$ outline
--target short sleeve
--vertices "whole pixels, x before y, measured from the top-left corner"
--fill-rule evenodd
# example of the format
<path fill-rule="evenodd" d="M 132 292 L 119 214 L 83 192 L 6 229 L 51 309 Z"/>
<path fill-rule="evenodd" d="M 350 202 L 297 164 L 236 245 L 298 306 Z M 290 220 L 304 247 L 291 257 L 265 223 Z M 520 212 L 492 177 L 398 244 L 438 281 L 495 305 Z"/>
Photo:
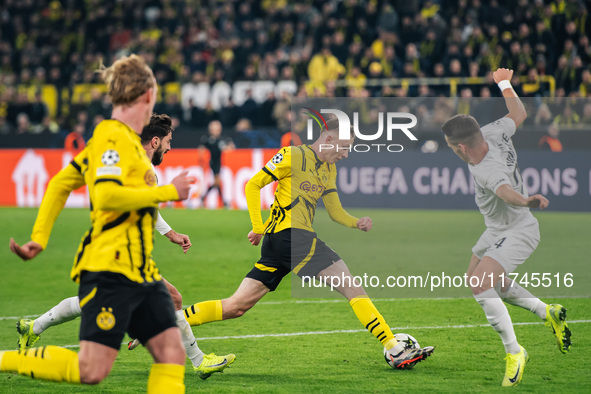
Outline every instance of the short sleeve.
<path fill-rule="evenodd" d="M 141 158 L 141 154 L 131 140 L 125 135 L 120 135 L 123 133 L 111 133 L 100 141 L 95 141 L 96 147 L 93 152 L 96 156 L 92 159 L 96 164 L 96 179 L 95 183 L 106 181 L 112 181 L 123 186 L 123 181 L 136 161 Z"/>
<path fill-rule="evenodd" d="M 83 175 L 85 173 L 88 166 L 88 151 L 87 149 L 83 149 L 82 151 L 78 153 L 70 163 L 79 173 Z"/>
<path fill-rule="evenodd" d="M 283 178 L 287 177 L 291 175 L 292 157 L 292 151 L 291 147 L 285 147 L 278 152 L 267 162 L 262 169 L 276 181 Z"/>
<path fill-rule="evenodd" d="M 493 122 L 488 124 L 481 128 L 481 130 L 484 136 L 491 135 L 504 135 L 510 138 L 515 134 L 516 128 L 515 122 L 511 118 L 507 117 L 503 117 Z"/>
<path fill-rule="evenodd" d="M 497 189 L 504 184 L 511 184 L 510 180 L 506 174 L 504 173 L 502 168 L 497 168 L 493 165 L 489 165 L 484 168 L 480 168 L 478 172 L 473 173 L 476 182 L 486 189 L 490 190 L 494 193 L 496 193 Z"/>

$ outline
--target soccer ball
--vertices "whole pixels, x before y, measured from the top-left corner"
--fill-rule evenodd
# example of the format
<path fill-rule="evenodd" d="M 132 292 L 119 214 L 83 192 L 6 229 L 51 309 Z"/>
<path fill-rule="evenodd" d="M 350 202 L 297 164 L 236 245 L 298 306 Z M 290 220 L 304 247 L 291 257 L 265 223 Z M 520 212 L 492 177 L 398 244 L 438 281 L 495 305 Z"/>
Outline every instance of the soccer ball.
<path fill-rule="evenodd" d="M 409 334 L 403 333 L 398 333 L 394 335 L 397 341 L 404 344 L 405 349 L 419 349 L 421 348 L 418 342 L 414 337 Z M 396 355 L 391 353 L 384 348 L 384 357 L 386 361 L 392 368 L 397 369 L 394 365 L 393 359 Z M 403 369 L 411 369 L 415 364 L 409 364 Z"/>

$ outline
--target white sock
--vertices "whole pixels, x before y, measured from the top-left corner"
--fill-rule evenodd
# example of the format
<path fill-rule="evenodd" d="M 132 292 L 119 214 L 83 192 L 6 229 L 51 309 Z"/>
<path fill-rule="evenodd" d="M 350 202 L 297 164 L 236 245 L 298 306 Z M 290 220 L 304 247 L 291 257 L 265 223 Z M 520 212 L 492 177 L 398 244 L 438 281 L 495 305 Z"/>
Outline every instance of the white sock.
<path fill-rule="evenodd" d="M 499 297 L 495 290 L 492 288 L 473 296 L 481 306 L 485 313 L 487 319 L 491 325 L 501 337 L 506 353 L 518 354 L 521 350 L 516 338 L 512 324 L 512 322 L 507 309 L 503 302 Z"/>
<path fill-rule="evenodd" d="M 39 335 L 48 328 L 74 319 L 80 316 L 81 312 L 78 296 L 65 299 L 38 318 L 34 320 L 33 331 L 36 335 Z"/>
<path fill-rule="evenodd" d="M 194 367 L 197 367 L 202 363 L 204 354 L 198 346 L 194 335 L 189 324 L 186 320 L 184 315 L 184 311 L 185 310 L 181 309 L 175 312 L 177 324 L 181 331 L 183 344 L 186 350 L 187 356 L 191 361 Z"/>
<path fill-rule="evenodd" d="M 514 281 L 511 281 L 511 285 L 507 287 L 506 291 L 504 293 L 500 287 L 497 291 L 502 300 L 512 305 L 518 306 L 536 314 L 540 319 L 545 320 L 546 318 L 546 307 L 547 305 L 538 298 L 534 296 L 528 291 Z"/>

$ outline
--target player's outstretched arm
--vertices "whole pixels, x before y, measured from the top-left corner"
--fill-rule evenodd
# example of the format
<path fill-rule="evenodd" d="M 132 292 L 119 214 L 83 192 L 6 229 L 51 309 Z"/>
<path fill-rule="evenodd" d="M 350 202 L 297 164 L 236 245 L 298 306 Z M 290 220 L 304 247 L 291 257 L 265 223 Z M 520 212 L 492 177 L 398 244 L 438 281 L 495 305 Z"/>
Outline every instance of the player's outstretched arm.
<path fill-rule="evenodd" d="M 55 221 L 61 212 L 70 193 L 75 190 L 84 185 L 84 177 L 77 167 L 76 160 L 64 168 L 50 180 L 36 218 L 30 241 L 21 246 L 11 238 L 9 246 L 11 251 L 24 260 L 29 260 L 34 258 L 46 248 Z M 81 154 L 76 158 L 82 163 Z"/>
<path fill-rule="evenodd" d="M 513 120 L 515 122 L 516 128 L 520 126 L 527 117 L 527 113 L 523 104 L 513 89 L 510 82 L 513 75 L 513 70 L 502 68 L 498 68 L 493 74 L 493 78 L 501 90 L 509 112 L 506 116 Z"/>
<path fill-rule="evenodd" d="M 548 207 L 549 201 L 543 195 L 537 194 L 526 198 L 521 194 L 513 190 L 510 185 L 504 184 L 498 188 L 496 192 L 497 196 L 507 203 L 512 205 L 525 207 L 532 208 L 539 208 L 542 210 Z"/>
<path fill-rule="evenodd" d="M 351 215 L 343 208 L 337 193 L 335 189 L 326 194 L 322 198 L 326 208 L 329 215 L 332 220 L 338 223 L 351 228 L 357 228 L 361 229 L 358 225 L 359 219 Z M 362 223 L 362 227 L 366 228 L 366 222 L 365 219 Z M 367 229 L 362 231 L 368 231 Z"/>
<path fill-rule="evenodd" d="M 170 201 L 183 200 L 188 198 L 191 184 L 196 180 L 192 177 L 187 176 L 186 170 L 172 180 L 171 184 L 148 189 L 146 188 L 139 189 L 120 185 L 115 182 L 100 182 L 95 185 L 95 195 L 94 204 L 96 209 L 108 211 L 127 211 L 139 209 L 162 202 Z"/>
<path fill-rule="evenodd" d="M 249 232 L 248 237 L 249 242 L 254 246 L 258 245 L 263 236 L 265 228 L 262 218 L 261 209 L 260 191 L 262 188 L 276 180 L 268 172 L 261 170 L 246 183 L 245 190 L 245 194 L 247 201 L 248 211 L 252 226 L 252 231 Z"/>

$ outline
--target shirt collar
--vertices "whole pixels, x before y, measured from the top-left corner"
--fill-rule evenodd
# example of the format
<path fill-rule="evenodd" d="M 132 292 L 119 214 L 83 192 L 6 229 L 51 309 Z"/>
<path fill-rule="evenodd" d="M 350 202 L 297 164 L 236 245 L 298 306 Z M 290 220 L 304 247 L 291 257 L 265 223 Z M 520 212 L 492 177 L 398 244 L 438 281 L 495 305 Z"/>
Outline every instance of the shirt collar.
<path fill-rule="evenodd" d="M 319 159 L 315 151 L 308 145 L 303 145 L 307 148 L 312 152 L 316 161 L 315 166 L 316 170 L 321 167 L 324 163 L 324 162 Z"/>

